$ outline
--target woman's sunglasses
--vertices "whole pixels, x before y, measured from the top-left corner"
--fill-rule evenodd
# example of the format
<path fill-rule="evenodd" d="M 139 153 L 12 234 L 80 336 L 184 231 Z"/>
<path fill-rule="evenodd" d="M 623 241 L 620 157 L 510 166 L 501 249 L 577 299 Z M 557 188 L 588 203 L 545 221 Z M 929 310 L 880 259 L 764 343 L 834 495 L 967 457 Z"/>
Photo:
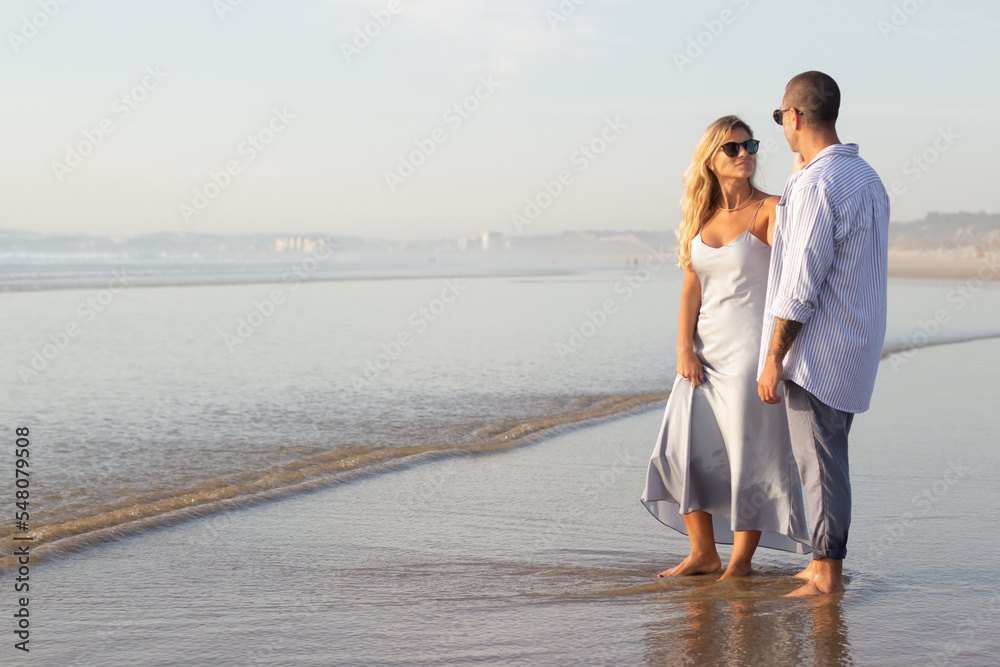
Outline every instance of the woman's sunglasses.
<path fill-rule="evenodd" d="M 759 145 L 759 140 L 750 139 L 741 143 L 735 142 L 728 142 L 721 145 L 722 150 L 724 151 L 725 155 L 731 158 L 737 156 L 741 146 L 745 148 L 748 155 L 754 155 L 758 151 Z"/>

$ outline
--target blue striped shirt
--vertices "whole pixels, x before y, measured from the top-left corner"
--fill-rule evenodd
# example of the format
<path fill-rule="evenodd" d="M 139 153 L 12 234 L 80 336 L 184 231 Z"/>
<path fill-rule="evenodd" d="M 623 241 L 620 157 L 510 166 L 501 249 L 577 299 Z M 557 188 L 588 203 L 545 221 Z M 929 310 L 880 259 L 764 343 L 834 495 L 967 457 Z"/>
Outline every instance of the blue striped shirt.
<path fill-rule="evenodd" d="M 805 388 L 825 404 L 845 412 L 863 412 L 869 408 L 886 329 L 887 242 L 889 217 L 889 198 L 876 172 L 860 157 L 857 144 L 834 144 L 821 151 L 806 167 L 789 178 L 778 206 L 765 309 L 758 374 L 763 368 L 772 337 L 775 317 L 800 322 L 804 325 L 785 357 L 783 377 Z"/>

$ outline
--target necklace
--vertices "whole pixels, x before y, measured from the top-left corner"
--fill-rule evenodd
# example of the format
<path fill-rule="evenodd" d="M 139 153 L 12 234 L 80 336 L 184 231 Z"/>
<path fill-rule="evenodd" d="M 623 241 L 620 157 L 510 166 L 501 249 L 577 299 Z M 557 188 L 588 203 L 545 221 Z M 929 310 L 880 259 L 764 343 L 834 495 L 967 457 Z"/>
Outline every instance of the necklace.
<path fill-rule="evenodd" d="M 732 212 L 737 211 L 747 206 L 752 201 L 755 190 L 752 185 L 751 189 L 751 193 L 748 199 L 744 203 L 737 206 L 733 208 L 725 208 L 720 205 L 719 208 L 721 211 L 728 212 Z"/>

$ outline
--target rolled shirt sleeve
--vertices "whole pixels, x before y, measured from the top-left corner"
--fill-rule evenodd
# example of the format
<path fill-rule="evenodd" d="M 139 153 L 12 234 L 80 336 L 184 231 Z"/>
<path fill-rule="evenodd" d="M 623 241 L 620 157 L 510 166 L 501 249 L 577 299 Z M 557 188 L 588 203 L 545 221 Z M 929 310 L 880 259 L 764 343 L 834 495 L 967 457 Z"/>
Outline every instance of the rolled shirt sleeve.
<path fill-rule="evenodd" d="M 798 321 L 804 324 L 785 356 L 782 378 L 801 386 L 827 405 L 845 412 L 858 413 L 869 409 L 886 328 L 888 218 L 889 198 L 876 172 L 859 155 L 857 144 L 834 144 L 822 150 L 806 167 L 789 178 L 778 206 L 759 357 L 758 376 L 766 363 L 776 318 Z"/>
<path fill-rule="evenodd" d="M 786 263 L 771 305 L 770 314 L 776 317 L 805 324 L 812 316 L 816 308 L 818 297 L 833 264 L 835 248 L 836 217 L 829 200 L 821 186 L 815 185 L 797 193 L 795 199 L 789 202 L 789 214 L 794 221 L 786 231 L 783 253 Z"/>

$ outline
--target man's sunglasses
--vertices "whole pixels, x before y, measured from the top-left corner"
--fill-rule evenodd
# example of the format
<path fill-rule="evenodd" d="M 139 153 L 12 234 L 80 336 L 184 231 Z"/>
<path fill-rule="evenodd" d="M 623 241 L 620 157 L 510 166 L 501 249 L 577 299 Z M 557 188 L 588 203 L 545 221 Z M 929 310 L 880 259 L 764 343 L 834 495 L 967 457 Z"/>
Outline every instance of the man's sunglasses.
<path fill-rule="evenodd" d="M 753 155 L 757 153 L 759 146 L 759 140 L 750 139 L 741 143 L 733 142 L 728 142 L 721 145 L 722 149 L 727 156 L 731 158 L 737 156 L 741 146 L 745 148 L 748 155 Z"/>
<path fill-rule="evenodd" d="M 783 114 L 789 110 L 795 109 L 799 115 L 805 115 L 801 111 L 794 107 L 790 107 L 785 109 L 777 109 L 773 111 L 772 116 L 773 120 L 779 125 L 783 125 Z"/>

